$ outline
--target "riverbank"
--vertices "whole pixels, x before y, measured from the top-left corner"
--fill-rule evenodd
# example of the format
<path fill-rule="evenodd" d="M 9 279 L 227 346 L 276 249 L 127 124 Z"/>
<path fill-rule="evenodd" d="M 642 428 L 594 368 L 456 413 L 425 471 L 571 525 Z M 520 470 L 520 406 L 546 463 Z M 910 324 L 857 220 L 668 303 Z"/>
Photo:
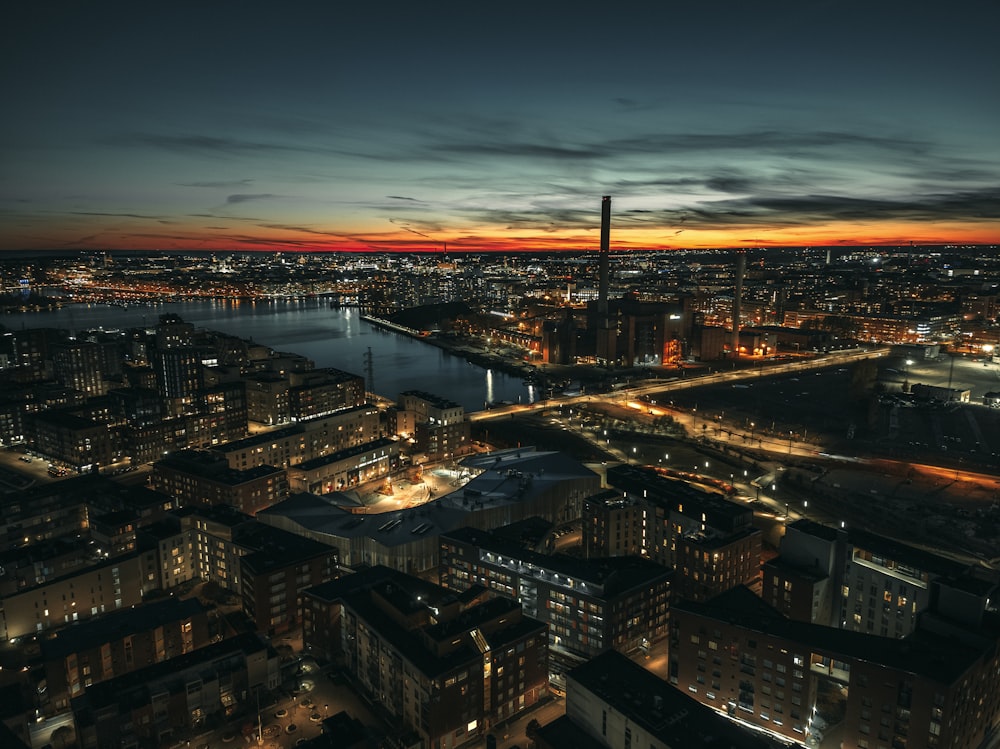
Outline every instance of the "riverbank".
<path fill-rule="evenodd" d="M 441 349 L 450 354 L 461 357 L 473 364 L 484 368 L 497 370 L 527 379 L 533 379 L 538 371 L 537 366 L 521 359 L 521 352 L 513 351 L 490 351 L 474 340 L 466 337 L 446 336 L 413 329 L 385 319 L 363 314 L 359 318 L 380 328 L 411 337 Z"/>

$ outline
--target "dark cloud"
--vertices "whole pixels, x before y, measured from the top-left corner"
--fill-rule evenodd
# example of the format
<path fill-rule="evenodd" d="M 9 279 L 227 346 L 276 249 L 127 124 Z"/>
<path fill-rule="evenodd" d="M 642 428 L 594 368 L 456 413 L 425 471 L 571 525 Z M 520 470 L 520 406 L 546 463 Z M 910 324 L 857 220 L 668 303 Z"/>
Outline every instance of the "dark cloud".
<path fill-rule="evenodd" d="M 708 178 L 704 183 L 705 187 L 719 192 L 730 193 L 745 193 L 753 190 L 756 186 L 755 181 L 745 177 L 731 176 L 717 176 Z"/>
<path fill-rule="evenodd" d="M 901 137 L 889 137 L 873 136 L 857 133 L 825 131 L 805 132 L 786 132 L 773 130 L 737 133 L 708 134 L 696 133 L 654 134 L 610 141 L 605 148 L 614 152 L 650 153 L 703 152 L 730 150 L 753 152 L 791 151 L 798 149 L 827 149 L 846 146 L 859 147 L 912 154 L 925 154 L 930 147 L 930 143 Z"/>
<path fill-rule="evenodd" d="M 202 154 L 243 155 L 250 153 L 269 153 L 300 152 L 306 149 L 284 144 L 252 141 L 235 138 L 195 134 L 183 135 L 170 135 L 150 133 L 132 133 L 109 137 L 105 142 L 114 145 L 138 147 L 150 147 L 175 152 L 197 152 Z"/>
<path fill-rule="evenodd" d="M 389 222 L 408 232 L 428 239 L 433 239 L 432 237 L 413 228 L 411 223 L 408 221 L 392 218 L 388 218 Z"/>
<path fill-rule="evenodd" d="M 1000 219 L 1000 187 L 949 194 L 933 194 L 904 199 L 859 198 L 834 195 L 815 195 L 796 197 L 758 197 L 702 203 L 686 212 L 688 227 L 708 228 L 722 226 L 805 226 L 829 222 L 874 222 L 897 221 L 922 223 L 927 222 L 956 221 L 970 222 L 993 221 Z"/>
<path fill-rule="evenodd" d="M 584 146 L 575 147 L 523 142 L 463 143 L 454 143 L 448 142 L 430 147 L 433 151 L 463 155 L 500 156 L 506 157 L 519 156 L 530 158 L 563 159 L 577 160 L 582 159 L 595 159 L 609 156 L 610 152 L 595 146 L 588 147 Z"/>
<path fill-rule="evenodd" d="M 283 196 L 267 193 L 261 193 L 257 194 L 235 194 L 229 195 L 226 199 L 226 204 L 239 204 L 254 201 L 279 199 Z"/>
<path fill-rule="evenodd" d="M 421 201 L 415 198 L 403 196 L 387 195 L 386 198 L 393 200 L 409 201 L 413 202 L 422 203 L 425 201 Z"/>
<path fill-rule="evenodd" d="M 128 213 L 85 211 L 71 211 L 69 214 L 72 215 L 106 217 L 120 217 L 153 220 L 163 220 L 162 216 Z"/>
<path fill-rule="evenodd" d="M 243 179 L 241 180 L 209 182 L 176 183 L 179 185 L 177 186 L 204 188 L 218 188 L 229 189 L 237 187 L 243 187 L 253 185 L 254 179 Z"/>
<path fill-rule="evenodd" d="M 491 139 L 456 139 L 429 145 L 428 151 L 438 154 L 470 155 L 592 161 L 631 155 L 688 155 L 727 151 L 754 153 L 781 153 L 792 155 L 804 151 L 815 157 L 826 151 L 840 151 L 844 149 L 888 152 L 912 155 L 926 155 L 932 146 L 928 142 L 902 137 L 874 136 L 858 133 L 827 131 L 801 132 L 766 130 L 734 133 L 652 133 L 627 138 L 596 142 L 554 143 L 522 138 L 506 138 L 502 133 Z"/>
<path fill-rule="evenodd" d="M 253 223 L 259 222 L 264 220 L 263 218 L 248 216 L 238 216 L 214 213 L 197 213 L 193 214 L 186 214 L 187 217 L 198 218 L 219 219 L 229 221 L 237 221 Z"/>
<path fill-rule="evenodd" d="M 333 239 L 354 239 L 351 236 L 338 233 L 319 230 L 306 226 L 272 223 L 261 223 L 257 225 L 264 228 L 276 229 L 286 231 L 292 231 L 326 237 Z"/>
<path fill-rule="evenodd" d="M 172 135 L 157 133 L 134 132 L 117 134 L 98 140 L 102 144 L 118 147 L 139 148 L 152 148 L 173 153 L 188 153 L 200 156 L 237 157 L 300 154 L 315 156 L 340 156 L 370 160 L 397 162 L 407 159 L 407 152 L 385 151 L 364 151 L 360 149 L 340 149 L 321 144 L 300 141 L 291 143 L 287 142 L 244 139 L 201 134 L 190 134 Z M 303 181 L 315 181 L 315 178 L 303 178 Z"/>
<path fill-rule="evenodd" d="M 1000 220 L 1000 187 L 952 194 L 932 194 L 905 199 L 879 198 L 860 198 L 836 195 L 812 195 L 789 197 L 758 196 L 697 202 L 680 208 L 659 210 L 639 209 L 615 213 L 614 222 L 621 228 L 640 227 L 657 228 L 677 234 L 689 230 L 749 227 L 774 228 L 821 225 L 831 222 L 936 222 L 945 221 L 984 222 Z M 521 210 L 481 208 L 465 212 L 468 217 L 485 225 L 502 225 L 508 230 L 519 230 L 547 232 L 565 230 L 592 230 L 599 227 L 599 214 L 597 209 L 584 211 L 539 206 Z"/>

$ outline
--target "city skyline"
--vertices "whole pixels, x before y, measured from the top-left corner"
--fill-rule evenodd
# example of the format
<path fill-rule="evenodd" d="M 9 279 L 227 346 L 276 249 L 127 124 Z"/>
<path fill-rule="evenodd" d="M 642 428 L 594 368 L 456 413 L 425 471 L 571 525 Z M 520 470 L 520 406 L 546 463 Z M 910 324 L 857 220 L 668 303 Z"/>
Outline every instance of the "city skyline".
<path fill-rule="evenodd" d="M 685 8 L 582 4 L 535 7 L 515 4 L 494 10 L 380 4 L 379 9 L 302 4 L 277 12 L 265 4 L 163 6 L 137 12 L 112 1 L 97 8 L 69 2 L 21 8 L 5 33 L 3 79 L 13 114 L 1 124 L 0 249 L 299 250 L 385 251 L 592 250 L 599 244 L 599 196 L 614 196 L 612 250 L 825 245 L 988 244 L 1000 241 L 1000 99 L 1000 54 L 989 36 L 1000 17 L 996 4 L 966 1 L 944 13 L 932 4 L 776 3 Z"/>

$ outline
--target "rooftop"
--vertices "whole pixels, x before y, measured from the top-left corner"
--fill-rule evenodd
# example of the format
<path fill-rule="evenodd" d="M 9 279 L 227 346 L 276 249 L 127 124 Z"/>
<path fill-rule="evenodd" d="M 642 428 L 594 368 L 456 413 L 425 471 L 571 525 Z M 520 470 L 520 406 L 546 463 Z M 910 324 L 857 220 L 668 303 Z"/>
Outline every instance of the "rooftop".
<path fill-rule="evenodd" d="M 329 545 L 307 538 L 258 522 L 252 522 L 240 527 L 234 535 L 234 543 L 251 551 L 240 558 L 240 562 L 250 573 L 263 574 L 303 562 L 318 556 L 337 555 L 337 550 Z"/>
<path fill-rule="evenodd" d="M 400 398 L 407 396 L 415 397 L 425 401 L 435 407 L 441 409 L 461 408 L 460 404 L 450 400 L 425 391 L 414 389 L 404 391 L 400 394 Z"/>
<path fill-rule="evenodd" d="M 599 697 L 630 721 L 636 723 L 668 746 L 690 749 L 766 749 L 770 744 L 766 739 L 733 723 L 710 708 L 696 701 L 620 653 L 610 650 L 572 670 L 567 676 L 568 691 L 572 693 L 578 684 Z"/>
<path fill-rule="evenodd" d="M 888 638 L 787 619 L 743 585 L 702 603 L 686 600 L 672 601 L 672 612 L 690 612 L 707 618 L 741 626 L 751 631 L 799 642 L 805 647 L 823 651 L 835 658 L 848 657 L 926 677 L 943 684 L 951 684 L 985 653 L 981 650 L 950 638 L 919 630 L 904 639 Z"/>
<path fill-rule="evenodd" d="M 216 483 L 236 486 L 280 473 L 284 470 L 273 466 L 259 466 L 243 470 L 230 468 L 226 458 L 215 451 L 183 450 L 172 454 L 156 462 L 156 467 L 164 467 L 210 480 Z"/>
<path fill-rule="evenodd" d="M 455 620 L 410 630 L 404 627 L 391 617 L 373 600 L 372 592 L 377 593 L 385 600 L 387 595 L 393 600 L 393 606 L 403 613 L 409 613 L 433 607 L 434 599 L 427 600 L 410 589 L 410 582 L 416 582 L 416 578 L 400 573 L 399 577 L 347 595 L 344 600 L 345 605 L 354 610 L 383 641 L 390 643 L 415 667 L 430 679 L 453 671 L 466 664 L 481 663 L 482 655 L 472 636 L 463 636 L 484 623 L 494 621 L 505 613 L 517 614 L 506 627 L 492 628 L 483 634 L 492 649 L 499 649 L 533 631 L 544 633 L 546 624 L 520 615 L 520 604 L 503 598 L 492 599 L 464 610 Z M 456 647 L 439 656 L 428 648 L 427 638 L 432 641 L 461 640 Z M 450 591 L 439 587 L 441 597 L 453 596 Z"/>
<path fill-rule="evenodd" d="M 79 713 L 79 706 L 89 706 L 93 711 L 105 706 L 117 705 L 124 712 L 137 704 L 147 703 L 153 691 L 161 689 L 157 682 L 173 678 L 182 689 L 186 680 L 184 671 L 204 665 L 207 670 L 213 666 L 223 666 L 225 660 L 233 656 L 245 657 L 265 650 L 269 657 L 277 660 L 278 654 L 271 646 L 262 641 L 256 633 L 245 633 L 123 675 L 90 686 L 80 697 L 74 698 L 74 712 Z"/>
<path fill-rule="evenodd" d="M 501 566 L 510 566 L 516 572 L 527 574 L 547 573 L 551 575 L 553 584 L 560 584 L 560 574 L 567 582 L 571 580 L 591 586 L 581 590 L 592 596 L 608 598 L 638 586 L 646 585 L 653 581 L 671 575 L 670 569 L 654 562 L 636 557 L 616 557 L 593 559 L 583 559 L 562 555 L 548 555 L 532 551 L 489 532 L 467 526 L 441 534 L 442 540 L 450 539 L 495 553 Z"/>
<path fill-rule="evenodd" d="M 567 481 L 586 482 L 583 492 L 598 491 L 600 480 L 597 474 L 567 455 L 557 452 L 543 452 L 528 447 L 479 455 L 463 459 L 460 465 L 480 474 L 463 486 L 448 494 L 418 506 L 375 515 L 353 514 L 341 509 L 339 500 L 306 493 L 296 494 L 259 512 L 256 517 L 265 522 L 272 518 L 315 534 L 324 534 L 337 539 L 371 538 L 387 548 L 405 545 L 425 536 L 433 536 L 468 524 L 471 514 L 482 508 L 492 508 L 532 501 Z"/>
<path fill-rule="evenodd" d="M 382 438 L 374 441 L 347 448 L 331 454 L 311 459 L 290 467 L 290 471 L 310 471 L 360 455 L 369 451 L 388 447 L 397 444 L 395 440 L 388 438 Z"/>
<path fill-rule="evenodd" d="M 111 612 L 61 629 L 52 638 L 42 639 L 40 646 L 44 660 L 64 658 L 68 655 L 124 638 L 134 633 L 156 629 L 165 623 L 183 620 L 205 611 L 204 607 L 196 598 L 186 599 L 172 597 L 136 607 Z"/>

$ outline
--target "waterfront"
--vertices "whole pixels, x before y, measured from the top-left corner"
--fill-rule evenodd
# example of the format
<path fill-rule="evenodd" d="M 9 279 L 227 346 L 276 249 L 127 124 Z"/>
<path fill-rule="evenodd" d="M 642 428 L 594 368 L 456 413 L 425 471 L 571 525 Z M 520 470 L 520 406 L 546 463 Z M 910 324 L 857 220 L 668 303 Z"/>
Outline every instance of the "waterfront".
<path fill-rule="evenodd" d="M 364 360 L 367 350 L 371 347 L 374 392 L 394 400 L 402 390 L 419 389 L 454 400 L 470 411 L 481 411 L 487 402 L 532 402 L 538 398 L 538 390 L 517 377 L 469 363 L 465 359 L 411 337 L 382 329 L 361 319 L 357 308 L 330 308 L 329 303 L 318 297 L 259 301 L 233 300 L 190 301 L 124 308 L 97 304 L 71 305 L 57 310 L 13 313 L 0 318 L 0 322 L 9 329 L 52 327 L 77 331 L 93 329 L 113 330 L 155 326 L 161 314 L 175 314 L 199 328 L 219 331 L 284 351 L 303 355 L 313 360 L 318 368 L 335 367 L 367 377 Z"/>

